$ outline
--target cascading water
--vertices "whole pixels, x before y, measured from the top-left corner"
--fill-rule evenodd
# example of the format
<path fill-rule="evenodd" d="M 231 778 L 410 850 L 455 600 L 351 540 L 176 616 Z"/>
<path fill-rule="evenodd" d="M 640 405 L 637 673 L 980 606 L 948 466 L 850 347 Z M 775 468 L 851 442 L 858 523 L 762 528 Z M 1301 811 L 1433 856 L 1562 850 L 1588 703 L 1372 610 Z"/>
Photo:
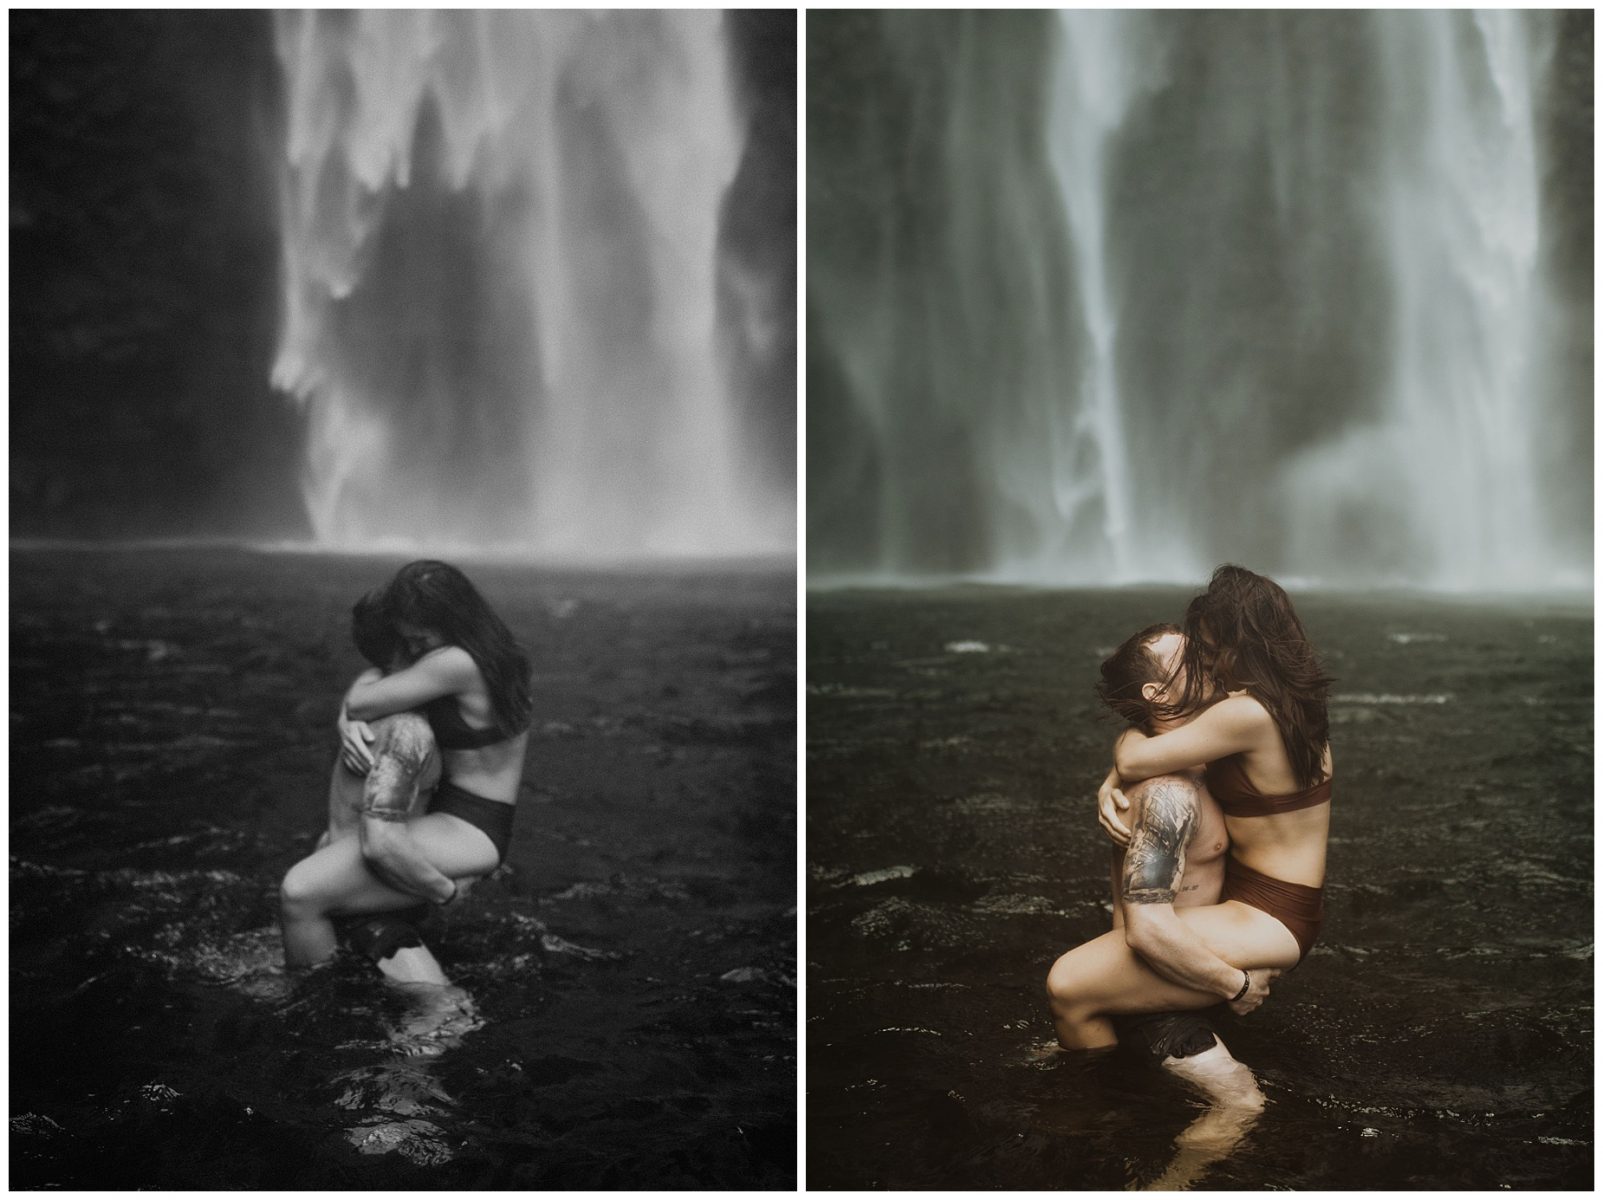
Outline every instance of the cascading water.
<path fill-rule="evenodd" d="M 601 557 L 781 550 L 792 535 L 791 503 L 754 475 L 726 373 L 718 312 L 719 214 L 739 163 L 744 135 L 735 112 L 720 14 L 692 12 L 364 12 L 280 12 L 276 37 L 287 90 L 282 183 L 283 323 L 273 382 L 302 405 L 309 425 L 304 494 L 319 541 L 350 548 L 389 543 L 491 547 L 541 555 Z"/>
<path fill-rule="evenodd" d="M 884 41 L 921 52 L 879 55 L 860 29 L 861 64 L 836 51 L 812 67 L 809 120 L 825 118 L 810 157 L 809 537 L 814 576 L 975 574 L 1079 583 L 1200 578 L 1218 561 L 1236 560 L 1280 576 L 1342 584 L 1397 583 L 1452 588 L 1576 586 L 1591 574 L 1576 494 L 1590 492 L 1590 317 L 1550 302 L 1558 237 L 1543 222 L 1588 220 L 1589 182 L 1574 165 L 1543 162 L 1565 96 L 1548 77 L 1561 20 L 1552 13 L 1100 13 L 992 14 L 983 30 L 920 13 L 879 16 Z M 983 57 L 969 43 L 983 40 L 1054 46 L 1055 54 Z M 859 113 L 848 132 L 829 128 L 839 112 Z M 939 237 L 909 238 L 936 213 Z M 1020 269 L 1018 239 L 1029 238 L 1033 263 Z"/>
<path fill-rule="evenodd" d="M 1092 494 L 1101 494 L 1110 561 L 1107 575 L 1117 581 L 1137 575 L 1131 555 L 1138 554 L 1150 562 L 1161 548 L 1150 544 L 1135 545 L 1131 536 L 1132 493 L 1116 374 L 1117 302 L 1107 279 L 1107 144 L 1137 96 L 1163 79 L 1163 55 L 1150 34 L 1137 29 L 1150 15 L 1133 11 L 1105 10 L 1062 15 L 1062 67 L 1056 74 L 1053 154 L 1074 256 L 1075 281 L 1086 332 L 1075 442 L 1090 439 L 1100 469 L 1096 477 L 1086 478 L 1075 468 L 1086 459 L 1078 448 L 1061 459 L 1054 480 L 1060 511 L 1068 522 Z M 1127 53 L 1128 46 L 1150 43 L 1154 52 L 1137 56 Z"/>
<path fill-rule="evenodd" d="M 1544 29 L 1515 12 L 1409 13 L 1389 13 L 1377 33 L 1391 135 L 1378 148 L 1379 236 L 1389 268 L 1393 333 L 1386 356 L 1379 419 L 1300 453 L 1287 465 L 1281 481 L 1300 532 L 1329 556 L 1347 552 L 1338 520 L 1353 524 L 1371 545 L 1391 539 L 1402 563 L 1417 562 L 1424 577 L 1455 587 L 1539 578 L 1554 567 L 1538 499 L 1532 430 L 1550 404 L 1551 381 L 1542 376 L 1541 310 L 1544 298 L 1538 267 L 1540 197 L 1534 86 L 1549 51 Z"/>

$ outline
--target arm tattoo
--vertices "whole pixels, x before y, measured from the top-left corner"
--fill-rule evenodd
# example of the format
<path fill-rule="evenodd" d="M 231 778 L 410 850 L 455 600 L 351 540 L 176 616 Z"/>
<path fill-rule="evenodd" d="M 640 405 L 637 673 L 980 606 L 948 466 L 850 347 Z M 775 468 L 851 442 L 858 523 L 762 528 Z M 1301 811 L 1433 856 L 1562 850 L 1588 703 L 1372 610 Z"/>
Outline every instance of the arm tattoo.
<path fill-rule="evenodd" d="M 1125 902 L 1139 904 L 1172 904 L 1184 872 L 1186 847 L 1195 832 L 1197 817 L 1194 786 L 1179 780 L 1166 780 L 1152 786 L 1148 791 L 1142 811 L 1132 831 L 1132 840 L 1126 853 L 1122 879 L 1122 894 Z"/>

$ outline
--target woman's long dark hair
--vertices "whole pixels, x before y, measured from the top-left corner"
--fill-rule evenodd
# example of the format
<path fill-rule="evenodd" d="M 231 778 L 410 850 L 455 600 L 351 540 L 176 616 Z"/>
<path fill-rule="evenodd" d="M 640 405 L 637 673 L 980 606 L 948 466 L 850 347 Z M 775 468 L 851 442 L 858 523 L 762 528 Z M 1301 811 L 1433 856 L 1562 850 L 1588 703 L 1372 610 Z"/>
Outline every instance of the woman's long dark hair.
<path fill-rule="evenodd" d="M 500 730 L 520 733 L 530 722 L 533 708 L 529 661 L 514 636 L 459 569 L 437 560 L 420 560 L 404 566 L 385 588 L 385 602 L 392 619 L 415 625 L 438 634 L 446 644 L 458 646 L 470 655 L 483 676 Z"/>
<path fill-rule="evenodd" d="M 1216 569 L 1207 590 L 1190 601 L 1184 621 L 1186 680 L 1179 706 L 1189 709 L 1209 702 L 1207 691 L 1214 680 L 1226 690 L 1245 690 L 1264 706 L 1275 722 L 1300 787 L 1307 789 L 1322 780 L 1324 752 L 1329 738 L 1328 694 L 1332 679 L 1326 675 L 1285 590 L 1273 581 L 1239 566 L 1227 564 Z"/>

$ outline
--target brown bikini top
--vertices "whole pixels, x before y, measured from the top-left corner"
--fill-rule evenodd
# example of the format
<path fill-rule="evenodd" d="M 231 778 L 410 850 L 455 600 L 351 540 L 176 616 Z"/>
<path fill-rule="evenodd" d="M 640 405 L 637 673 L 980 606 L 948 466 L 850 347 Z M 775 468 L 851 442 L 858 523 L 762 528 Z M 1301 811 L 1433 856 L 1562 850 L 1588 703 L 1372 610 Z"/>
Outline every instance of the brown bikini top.
<path fill-rule="evenodd" d="M 1308 789 L 1288 795 L 1266 796 L 1258 792 L 1247 777 L 1240 753 L 1206 764 L 1205 775 L 1208 788 L 1227 817 L 1257 817 L 1278 814 L 1315 806 L 1330 801 L 1332 794 L 1332 779 L 1328 778 Z"/>

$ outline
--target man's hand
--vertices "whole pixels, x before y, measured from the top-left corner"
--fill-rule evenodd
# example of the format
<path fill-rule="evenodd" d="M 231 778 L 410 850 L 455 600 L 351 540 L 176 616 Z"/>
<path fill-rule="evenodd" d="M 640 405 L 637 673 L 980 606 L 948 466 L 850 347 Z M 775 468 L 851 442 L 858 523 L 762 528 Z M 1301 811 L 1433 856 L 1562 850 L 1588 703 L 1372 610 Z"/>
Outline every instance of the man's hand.
<path fill-rule="evenodd" d="M 373 766 L 374 758 L 370 747 L 375 739 L 374 731 L 367 723 L 348 719 L 342 705 L 338 723 L 341 763 L 355 775 L 366 776 Z"/>
<path fill-rule="evenodd" d="M 1128 847 L 1131 839 L 1131 832 L 1118 816 L 1122 812 L 1128 812 L 1130 805 L 1129 801 L 1119 787 L 1121 780 L 1116 770 L 1110 770 L 1098 791 L 1098 810 L 1099 822 L 1107 836 L 1119 847 Z"/>
<path fill-rule="evenodd" d="M 1262 968 L 1246 972 L 1251 981 L 1245 994 L 1239 998 L 1228 1001 L 1229 1008 L 1237 1015 L 1245 1015 L 1260 1007 L 1269 994 L 1270 984 L 1281 972 L 1277 969 Z"/>

